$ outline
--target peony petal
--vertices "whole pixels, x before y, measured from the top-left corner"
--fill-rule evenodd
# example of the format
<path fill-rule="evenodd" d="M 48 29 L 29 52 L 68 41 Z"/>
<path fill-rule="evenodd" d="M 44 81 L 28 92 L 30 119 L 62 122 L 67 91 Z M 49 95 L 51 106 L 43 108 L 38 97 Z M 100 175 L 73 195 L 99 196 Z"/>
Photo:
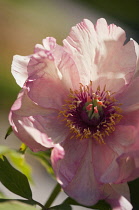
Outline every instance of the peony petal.
<path fill-rule="evenodd" d="M 110 148 L 108 144 L 102 144 L 104 145 L 97 144 L 96 145 L 94 141 L 93 150 L 93 162 L 95 173 L 96 179 L 100 182 L 105 183 L 109 183 L 114 181 L 118 177 L 119 173 L 118 165 L 116 161 L 117 155 L 117 154 L 114 150 Z"/>
<path fill-rule="evenodd" d="M 112 149 L 116 149 L 115 150 L 119 155 L 122 152 L 120 148 L 120 145 L 126 147 L 130 146 L 134 143 L 135 139 L 135 138 L 137 134 L 135 127 L 131 125 L 117 125 L 115 131 L 111 134 L 110 138 L 107 142 Z M 118 151 L 118 148 L 115 147 L 118 147 L 118 146 L 115 145 L 119 144 L 119 149 Z"/>
<path fill-rule="evenodd" d="M 47 112 L 47 110 L 37 105 L 32 101 L 30 99 L 27 95 L 27 90 L 23 89 L 22 90 L 18 95 L 18 96 L 17 100 L 16 100 L 11 108 L 11 112 L 16 112 L 16 114 L 21 116 L 26 117 L 36 115 L 45 115 Z M 50 113 L 50 110 L 49 111 Z"/>
<path fill-rule="evenodd" d="M 93 157 L 94 163 L 95 175 L 98 180 L 99 181 L 103 183 L 116 183 L 123 182 L 124 178 L 126 181 L 126 176 L 129 176 L 131 173 L 131 167 L 129 168 L 131 161 L 130 162 L 124 161 L 125 165 L 123 164 L 119 165 L 118 161 L 117 163 L 117 158 L 126 151 L 128 147 L 131 147 L 134 142 L 135 137 L 136 135 L 136 131 L 134 127 L 132 126 L 127 126 L 117 125 L 115 131 L 110 136 L 105 139 L 106 144 L 101 145 L 97 144 L 93 144 Z M 120 171 L 123 170 L 123 172 Z"/>
<path fill-rule="evenodd" d="M 68 88 L 76 89 L 80 86 L 78 84 L 80 83 L 78 71 L 73 59 L 69 56 L 69 54 L 64 51 L 63 47 L 56 44 L 56 40 L 52 37 L 48 37 L 45 39 L 43 39 L 43 44 L 45 49 L 52 53 L 52 56 L 53 54 L 55 64 L 59 70 L 62 75 L 62 81 Z M 50 69 L 49 70 L 50 72 Z"/>
<path fill-rule="evenodd" d="M 43 127 L 48 137 L 52 139 L 54 143 L 59 143 L 65 140 L 69 134 L 69 130 L 65 124 L 66 123 L 61 120 L 60 119 L 58 114 L 60 113 L 55 110 L 51 111 L 46 114 L 44 115 L 46 116 L 36 116 L 37 123 L 38 121 Z"/>
<path fill-rule="evenodd" d="M 139 92 L 137 91 L 139 87 L 139 77 L 135 78 L 130 84 L 131 85 L 126 86 L 123 92 L 116 97 L 116 98 L 118 101 L 118 102 L 122 103 L 122 104 L 121 108 L 126 111 L 126 108 L 127 110 L 129 106 L 134 105 L 139 103 Z"/>
<path fill-rule="evenodd" d="M 50 148 L 54 147 L 54 145 L 51 139 L 49 138 L 48 137 L 41 125 L 36 121 L 35 117 L 29 116 L 31 117 L 23 117 L 11 112 L 9 116 L 9 120 L 14 132 L 19 139 L 23 142 L 31 149 L 35 152 L 40 151 L 44 151 L 48 148 Z"/>
<path fill-rule="evenodd" d="M 128 155 L 127 154 L 124 158 L 123 155 L 124 154 L 131 149 L 131 151 L 133 151 L 133 147 L 137 148 L 135 149 L 139 148 L 139 146 L 135 145 L 136 139 L 137 135 L 138 137 L 138 133 L 136 130 L 134 126 L 126 125 L 128 126 L 122 125 L 118 125 L 113 133 L 107 140 L 107 142 L 106 142 L 108 145 L 113 151 L 117 156 L 109 166 L 104 172 L 101 178 L 101 180 L 103 183 L 110 182 L 117 183 L 121 183 L 126 182 L 130 180 L 129 177 L 131 177 L 132 171 L 136 170 L 135 169 L 135 166 L 134 159 Z M 139 172 L 136 172 L 136 178 L 138 173 Z"/>
<path fill-rule="evenodd" d="M 60 110 L 63 104 L 64 104 L 64 100 L 67 96 L 68 92 L 60 80 L 51 78 L 51 77 L 44 76 L 32 81 L 28 81 L 26 84 L 26 85 L 28 89 L 28 95 L 30 98 L 32 100 L 39 105 L 45 108 L 55 109 Z"/>
<path fill-rule="evenodd" d="M 48 137 L 47 132 L 47 130 L 51 130 L 50 129 L 48 125 L 46 130 L 45 125 L 40 123 L 43 123 L 39 121 L 38 118 L 42 116 L 46 116 L 47 118 L 47 123 L 51 119 L 53 119 L 53 122 L 51 122 L 51 125 L 54 121 L 55 113 L 57 111 L 50 109 L 45 109 L 37 105 L 30 100 L 27 95 L 26 90 L 22 90 L 12 107 L 9 116 L 9 121 L 16 135 L 28 146 L 33 150 L 35 151 L 44 150 L 47 148 L 53 147 L 55 145 L 52 141 L 51 136 Z M 63 135 L 60 129 L 59 130 L 57 129 L 58 134 L 59 138 Z M 63 128 L 65 126 L 61 125 L 62 129 Z M 64 128 L 62 131 L 64 132 Z M 54 134 L 56 135 L 54 131 Z"/>
<path fill-rule="evenodd" d="M 109 74 L 114 74 L 118 78 L 122 78 L 125 84 L 129 82 L 134 73 L 136 66 L 136 57 L 134 44 L 132 40 L 125 45 L 124 46 L 125 38 L 125 32 L 121 28 L 114 25 L 108 25 L 104 19 L 99 19 L 95 27 L 89 20 L 85 20 L 76 26 L 72 28 L 70 34 L 64 42 L 64 46 L 66 51 L 70 54 L 71 58 L 74 60 L 79 72 L 80 76 L 80 80 L 83 85 L 89 85 L 90 80 L 94 81 L 98 79 L 98 77 L 106 77 L 105 85 L 107 83 L 107 77 L 109 80 Z M 118 91 L 118 85 L 116 89 Z"/>
<path fill-rule="evenodd" d="M 28 77 L 27 66 L 29 62 L 31 56 L 22 56 L 16 55 L 13 57 L 12 68 L 11 66 L 12 73 L 17 83 L 20 87 L 24 87 L 23 86 L 25 82 Z"/>
<path fill-rule="evenodd" d="M 13 105 L 11 109 L 10 119 L 9 119 L 11 124 L 14 127 L 15 120 L 16 122 L 19 116 L 20 120 L 20 125 L 18 123 L 18 127 L 19 126 L 25 127 L 26 126 L 26 122 L 23 126 L 24 122 L 21 121 L 26 121 L 28 126 L 26 129 L 28 133 L 29 131 L 29 120 L 30 122 L 32 118 L 33 119 L 33 123 L 35 123 L 36 127 L 38 126 L 42 128 L 42 132 L 47 134 L 47 138 L 48 138 L 52 139 L 54 143 L 64 141 L 68 134 L 68 130 L 66 126 L 65 127 L 65 122 L 62 121 L 58 116 L 58 111 L 54 109 L 46 109 L 42 107 L 39 106 L 30 100 L 31 99 L 27 96 L 27 92 L 28 91 L 24 90 L 19 95 L 17 99 Z M 36 142 L 37 140 L 35 139 L 35 135 L 34 138 Z M 32 127 L 33 127 L 32 123 L 31 126 Z"/>
<path fill-rule="evenodd" d="M 133 40 L 135 45 L 135 49 L 137 57 L 136 68 L 135 77 L 138 77 L 139 75 L 139 47 L 138 43 Z"/>
<path fill-rule="evenodd" d="M 66 193 L 80 203 L 86 205 L 92 205 L 96 203 L 99 199 L 100 198 L 100 194 L 99 189 L 100 185 L 97 181 L 94 175 L 93 165 L 92 152 L 92 142 L 88 140 L 82 140 L 70 139 L 65 140 L 62 145 L 64 149 L 65 153 L 63 159 L 59 160 L 56 159 L 57 151 L 56 147 L 52 152 L 52 157 L 51 155 L 52 164 L 58 180 L 62 186 L 62 187 Z"/>
<path fill-rule="evenodd" d="M 84 85 L 85 85 L 89 84 L 91 77 L 92 73 L 93 75 L 93 81 L 96 77 L 96 69 L 94 63 L 93 65 L 93 60 L 95 56 L 95 48 L 97 44 L 95 31 L 94 28 L 93 24 L 88 20 L 84 20 L 84 21 L 74 27 L 72 27 L 71 31 L 68 37 L 63 41 L 65 50 L 66 51 L 70 54 L 71 58 L 74 60 L 79 72 L 80 76 L 80 82 Z M 92 39 L 92 43 L 91 41 Z"/>
<path fill-rule="evenodd" d="M 105 90 L 104 89 L 104 88 L 112 93 L 117 93 L 118 90 L 118 94 L 119 93 L 123 91 L 123 87 L 125 86 L 125 80 L 121 77 L 123 76 L 119 77 L 121 76 L 114 73 L 110 73 L 106 76 L 101 76 L 96 80 L 93 82 L 93 91 L 95 92 L 97 89 L 99 85 L 101 91 Z"/>
<path fill-rule="evenodd" d="M 139 107 L 135 105 L 136 106 L 130 106 L 121 114 L 123 114 L 123 118 L 121 119 L 120 124 L 125 126 L 127 125 L 131 125 L 135 127 L 137 131 L 139 128 Z"/>
<path fill-rule="evenodd" d="M 55 49 L 56 47 L 56 39 L 52 37 L 45 37 L 47 38 L 43 39 L 43 45 L 45 49 L 49 51 Z"/>
<path fill-rule="evenodd" d="M 59 78 L 58 71 L 58 70 L 55 65 L 54 60 L 53 54 L 49 51 L 43 50 L 36 53 L 33 55 L 32 56 L 28 65 L 28 71 L 30 79 L 35 79 L 42 76 L 42 75 L 47 74 L 53 76 L 51 77 Z"/>
<path fill-rule="evenodd" d="M 70 57 L 68 53 L 64 52 L 63 52 L 61 60 L 59 63 L 58 68 L 60 71 L 62 75 L 62 81 L 67 88 L 70 89 L 70 88 L 74 90 L 80 89 L 79 88 L 80 79 L 78 70 L 75 64 L 73 59 Z"/>
<path fill-rule="evenodd" d="M 108 184 L 109 185 L 104 185 L 103 191 L 104 197 L 104 198 L 111 206 L 113 210 L 132 210 L 133 207 L 132 206 L 128 199 L 129 199 L 129 190 L 128 185 L 124 183 L 124 184 L 117 185 L 113 185 L 112 183 L 112 185 Z"/>

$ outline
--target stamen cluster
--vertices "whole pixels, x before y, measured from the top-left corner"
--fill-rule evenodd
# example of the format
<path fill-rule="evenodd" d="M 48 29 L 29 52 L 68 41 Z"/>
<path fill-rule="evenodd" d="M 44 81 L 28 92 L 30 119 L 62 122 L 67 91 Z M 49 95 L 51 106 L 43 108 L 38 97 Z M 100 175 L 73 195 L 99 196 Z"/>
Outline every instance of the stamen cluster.
<path fill-rule="evenodd" d="M 71 138 L 87 139 L 90 138 L 95 139 L 100 143 L 105 143 L 104 138 L 109 135 L 115 130 L 115 126 L 121 119 L 122 118 L 120 106 L 117 102 L 113 96 L 114 94 L 109 91 L 106 90 L 106 86 L 101 92 L 99 86 L 95 92 L 94 92 L 92 88 L 92 82 L 87 86 L 83 86 L 81 83 L 79 90 L 74 91 L 70 89 L 70 93 L 63 106 L 63 110 L 61 110 L 59 114 L 66 123 L 66 124 L 69 128 L 71 133 Z"/>

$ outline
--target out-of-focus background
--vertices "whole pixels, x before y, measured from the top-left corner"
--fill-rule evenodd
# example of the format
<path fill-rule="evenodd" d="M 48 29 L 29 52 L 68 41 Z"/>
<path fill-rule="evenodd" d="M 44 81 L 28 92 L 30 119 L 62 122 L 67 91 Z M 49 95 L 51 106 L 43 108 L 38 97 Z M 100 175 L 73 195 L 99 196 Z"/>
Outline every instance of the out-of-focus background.
<path fill-rule="evenodd" d="M 4 137 L 8 124 L 8 113 L 12 104 L 16 98 L 17 94 L 20 89 L 11 74 L 11 68 L 12 58 L 14 54 L 25 55 L 32 54 L 34 47 L 36 43 L 41 43 L 42 39 L 48 36 L 52 36 L 56 38 L 58 44 L 62 44 L 62 40 L 68 35 L 71 27 L 79 22 L 83 19 L 86 18 L 90 19 L 94 24 L 98 18 L 102 17 L 106 18 L 108 23 L 114 23 L 126 30 L 127 38 L 134 38 L 139 44 L 139 0 L 118 0 L 114 1 L 108 0 L 66 0 L 0 0 L 0 144 L 5 144 L 13 148 L 18 148 L 21 142 L 12 134 L 5 142 Z M 34 181 L 36 183 L 33 187 L 34 199 L 44 203 L 46 199 L 49 195 L 55 183 L 41 166 L 30 157 L 27 157 L 27 161 L 32 165 Z M 63 192 L 56 201 L 56 204 L 60 203 L 65 197 Z M 11 197 L 15 197 L 0 185 L 0 190 L 2 189 L 5 193 Z M 82 209 L 80 206 L 73 209 Z"/>

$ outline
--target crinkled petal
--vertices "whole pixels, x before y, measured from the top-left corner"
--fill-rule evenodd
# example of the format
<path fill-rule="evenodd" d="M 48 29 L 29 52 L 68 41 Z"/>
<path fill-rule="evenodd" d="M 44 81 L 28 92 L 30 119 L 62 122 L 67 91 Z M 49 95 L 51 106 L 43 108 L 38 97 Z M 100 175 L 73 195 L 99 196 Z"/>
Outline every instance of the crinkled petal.
<path fill-rule="evenodd" d="M 128 201 L 130 200 L 129 191 L 128 185 L 125 182 L 124 184 L 116 185 L 112 185 L 114 184 L 110 185 L 110 184 L 104 185 L 103 191 L 104 195 L 104 199 L 110 204 L 113 210 L 132 210 L 133 207 L 132 206 L 130 202 Z"/>
<path fill-rule="evenodd" d="M 61 82 L 70 89 L 70 88 L 74 89 L 78 89 L 79 87 L 80 80 L 78 70 L 73 59 L 71 58 L 69 54 L 64 51 L 63 47 L 60 46 L 56 44 L 56 40 L 55 39 L 51 37 L 47 37 L 46 39 L 43 39 L 43 45 L 45 46 L 40 45 L 36 45 L 35 50 L 36 53 L 37 51 L 37 54 L 33 55 L 29 64 L 28 68 L 29 72 L 34 72 L 34 70 L 38 72 L 39 76 L 42 75 L 46 74 L 56 78 L 60 77 L 61 78 Z M 52 59 L 48 60 L 50 55 L 53 59 L 53 61 L 49 61 Z M 44 53 L 44 59 L 43 56 L 42 56 Z"/>
<path fill-rule="evenodd" d="M 92 205 L 96 203 L 100 198 L 100 190 L 99 192 L 100 185 L 97 181 L 94 175 L 93 165 L 92 152 L 92 142 L 88 140 L 81 140 L 81 141 L 74 139 L 67 139 L 67 140 L 63 142 L 62 146 L 64 149 L 65 154 L 63 158 L 57 160 L 57 152 L 58 154 L 57 147 L 53 149 L 51 158 L 53 167 L 56 174 L 57 179 L 66 193 L 80 203 L 86 205 Z"/>
<path fill-rule="evenodd" d="M 24 87 L 23 86 L 25 82 L 28 77 L 27 66 L 29 62 L 31 56 L 22 56 L 16 55 L 13 57 L 12 68 L 11 66 L 12 73 L 17 83 L 20 87 Z"/>
<path fill-rule="evenodd" d="M 49 75 L 55 78 L 59 78 L 58 72 L 59 74 L 58 70 L 55 65 L 54 60 L 53 54 L 49 51 L 45 50 L 42 50 L 37 53 L 33 54 L 28 65 L 28 70 L 29 78 L 30 80 L 35 79 L 44 75 L 45 74 Z"/>
<path fill-rule="evenodd" d="M 134 43 L 131 39 L 126 45 L 124 45 L 125 39 L 125 32 L 121 28 L 116 26 L 113 24 L 108 26 L 106 21 L 103 19 L 98 20 L 95 27 L 90 21 L 85 19 L 74 27 L 71 30 L 70 34 L 64 42 L 65 49 L 70 55 L 74 60 L 78 69 L 80 76 L 80 80 L 83 85 L 88 85 L 91 79 L 93 81 L 98 80 L 99 76 L 106 77 L 105 84 L 107 84 L 107 76 L 109 79 L 109 74 L 113 74 L 117 77 L 123 79 L 125 84 L 129 83 L 134 73 L 136 66 L 136 56 Z M 117 86 L 116 91 L 122 87 Z"/>
<path fill-rule="evenodd" d="M 55 49 L 57 44 L 56 43 L 56 39 L 52 37 L 45 37 L 47 38 L 43 39 L 43 45 L 45 49 L 50 51 L 51 50 Z"/>
<path fill-rule="evenodd" d="M 58 65 L 58 68 L 62 75 L 62 81 L 67 88 L 69 89 L 71 88 L 73 90 L 78 90 L 79 88 L 80 80 L 79 73 L 74 61 L 70 56 L 68 53 L 64 52 L 63 53 L 61 59 Z"/>

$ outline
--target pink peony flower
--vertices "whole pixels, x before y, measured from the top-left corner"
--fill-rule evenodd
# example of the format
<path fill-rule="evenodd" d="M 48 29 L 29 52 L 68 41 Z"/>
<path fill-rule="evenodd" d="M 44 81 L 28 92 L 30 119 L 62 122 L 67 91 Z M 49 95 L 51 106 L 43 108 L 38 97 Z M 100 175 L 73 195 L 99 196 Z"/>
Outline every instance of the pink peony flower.
<path fill-rule="evenodd" d="M 22 88 L 17 99 L 11 109 L 9 119 L 15 134 L 28 146 L 34 151 L 45 150 L 48 148 L 54 147 L 51 158 L 53 167 L 58 180 L 65 192 L 70 196 L 82 204 L 87 205 L 93 205 L 100 199 L 107 199 L 112 205 L 114 209 L 125 209 L 130 210 L 132 208 L 127 199 L 121 196 L 113 187 L 110 183 L 117 184 L 132 180 L 139 176 L 139 122 L 138 118 L 139 110 L 139 51 L 139 46 L 135 41 L 131 40 L 125 44 L 126 37 L 124 30 L 113 24 L 108 26 L 104 19 L 99 19 L 95 26 L 87 19 L 73 27 L 69 35 L 63 42 L 63 46 L 57 45 L 54 38 L 48 37 L 43 40 L 43 45 L 36 44 L 34 54 L 27 56 L 14 56 L 12 67 L 12 72 L 17 82 Z M 125 192 L 129 195 L 127 185 Z"/>

